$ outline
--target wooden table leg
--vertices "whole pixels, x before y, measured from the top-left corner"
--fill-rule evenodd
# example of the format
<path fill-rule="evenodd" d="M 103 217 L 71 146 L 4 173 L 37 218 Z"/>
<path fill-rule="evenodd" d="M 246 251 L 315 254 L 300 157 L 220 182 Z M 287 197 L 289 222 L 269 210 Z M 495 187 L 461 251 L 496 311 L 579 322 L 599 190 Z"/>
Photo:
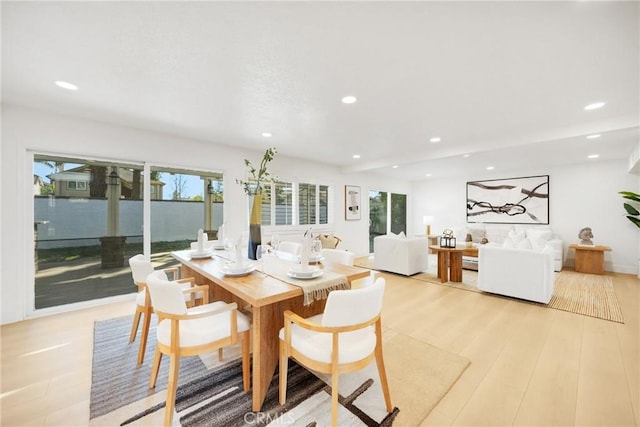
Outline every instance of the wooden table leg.
<path fill-rule="evenodd" d="M 438 271 L 438 276 L 442 283 L 448 282 L 448 253 L 445 251 L 438 251 L 438 266 L 437 273 Z"/>
<path fill-rule="evenodd" d="M 462 252 L 455 251 L 450 253 L 450 280 L 453 282 L 462 282 Z"/>
<path fill-rule="evenodd" d="M 283 322 L 283 316 L 279 304 L 270 304 L 270 305 L 259 307 L 253 307 L 252 330 L 253 353 L 252 354 L 253 369 L 252 388 L 252 407 L 253 411 L 260 411 L 279 360 L 279 341 L 278 334 Z"/>

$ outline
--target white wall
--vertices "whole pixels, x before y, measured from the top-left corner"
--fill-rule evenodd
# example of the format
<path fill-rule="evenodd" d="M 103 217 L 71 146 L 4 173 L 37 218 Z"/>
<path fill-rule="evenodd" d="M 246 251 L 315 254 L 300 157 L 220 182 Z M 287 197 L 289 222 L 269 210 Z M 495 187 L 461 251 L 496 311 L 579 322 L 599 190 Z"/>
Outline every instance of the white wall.
<path fill-rule="evenodd" d="M 33 314 L 33 225 L 32 152 L 119 161 L 149 163 L 154 165 L 224 173 L 225 203 L 224 213 L 226 232 L 236 236 L 247 227 L 246 198 L 240 186 L 235 183 L 235 178 L 245 178 L 244 157 L 259 162 L 263 153 L 238 150 L 221 144 L 184 138 L 49 113 L 19 106 L 2 104 L 2 135 L 0 179 L 0 190 L 3 200 L 0 216 L 0 254 L 1 315 L 0 323 L 4 324 L 21 320 Z M 343 239 L 341 247 L 359 254 L 368 253 L 368 191 L 371 189 L 408 194 L 408 211 L 412 213 L 410 184 L 402 181 L 394 182 L 379 176 L 363 174 L 342 174 L 336 167 L 289 158 L 278 155 L 269 170 L 284 180 L 291 179 L 295 181 L 308 179 L 332 185 L 336 189 L 333 231 Z M 358 221 L 344 221 L 344 185 L 360 185 L 362 192 L 362 219 Z M 412 218 L 408 218 L 409 225 L 414 222 Z"/>
<path fill-rule="evenodd" d="M 623 273 L 638 274 L 638 267 L 640 231 L 624 216 L 623 200 L 617 192 L 623 190 L 639 192 L 640 186 L 639 177 L 628 173 L 627 158 L 616 161 L 591 161 L 587 163 L 541 170 L 523 170 L 491 173 L 484 176 L 462 176 L 454 179 L 426 180 L 412 183 L 412 192 L 414 199 L 414 226 L 422 226 L 418 219 L 427 213 L 435 216 L 431 234 L 438 234 L 448 226 L 462 225 L 466 223 L 466 182 L 470 181 L 540 175 L 549 175 L 550 183 L 550 199 L 549 204 L 550 226 L 564 241 L 564 266 L 573 266 L 575 253 L 567 247 L 573 243 L 578 243 L 578 231 L 587 225 L 593 229 L 594 243 L 611 247 L 613 251 L 605 253 L 605 270 Z"/>

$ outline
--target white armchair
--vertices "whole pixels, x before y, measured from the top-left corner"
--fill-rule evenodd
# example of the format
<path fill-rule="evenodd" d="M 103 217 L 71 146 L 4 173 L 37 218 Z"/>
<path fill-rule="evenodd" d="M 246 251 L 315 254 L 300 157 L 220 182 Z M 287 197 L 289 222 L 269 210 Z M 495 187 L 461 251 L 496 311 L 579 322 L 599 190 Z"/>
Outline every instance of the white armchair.
<path fill-rule="evenodd" d="M 553 251 L 550 247 L 540 251 L 492 246 L 480 246 L 479 251 L 478 288 L 483 291 L 548 304 L 554 291 L 554 266 Z"/>
<path fill-rule="evenodd" d="M 381 270 L 406 275 L 412 275 L 424 271 L 428 269 L 428 241 L 427 237 L 407 237 L 392 235 L 374 237 L 374 269 Z"/>
<path fill-rule="evenodd" d="M 322 256 L 327 263 L 338 264 L 342 264 L 352 266 L 354 265 L 355 253 L 344 250 L 336 249 L 331 249 L 323 248 L 321 252 Z"/>

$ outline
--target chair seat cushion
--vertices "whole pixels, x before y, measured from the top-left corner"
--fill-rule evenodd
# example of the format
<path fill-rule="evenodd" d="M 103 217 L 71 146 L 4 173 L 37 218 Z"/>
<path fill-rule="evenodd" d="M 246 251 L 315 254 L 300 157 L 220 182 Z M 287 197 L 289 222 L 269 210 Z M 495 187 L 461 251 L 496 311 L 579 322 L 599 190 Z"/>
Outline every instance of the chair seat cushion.
<path fill-rule="evenodd" d="M 180 347 L 189 347 L 201 345 L 225 338 L 230 336 L 230 311 L 206 317 L 190 320 L 181 320 L 179 323 Z M 165 345 L 170 345 L 171 337 L 171 321 L 167 319 L 163 319 L 157 326 L 157 341 Z M 187 311 L 190 313 L 199 313 L 216 309 L 227 305 L 221 301 L 209 304 L 192 308 Z M 249 320 L 243 313 L 237 312 L 237 328 L 239 333 L 249 330 Z"/>
<path fill-rule="evenodd" d="M 295 324 L 291 324 L 291 344 L 294 349 L 306 356 L 314 360 L 326 363 L 330 363 L 332 354 L 332 335 L 328 333 L 315 332 L 303 328 Z M 356 331 L 341 333 L 339 337 L 339 363 L 342 364 L 354 362 L 363 359 L 369 355 L 374 351 L 376 343 L 376 336 L 373 327 L 369 327 Z M 307 319 L 314 323 L 321 324 L 323 315 L 317 315 Z M 284 340 L 284 328 L 282 328 L 279 334 L 280 340 Z"/>

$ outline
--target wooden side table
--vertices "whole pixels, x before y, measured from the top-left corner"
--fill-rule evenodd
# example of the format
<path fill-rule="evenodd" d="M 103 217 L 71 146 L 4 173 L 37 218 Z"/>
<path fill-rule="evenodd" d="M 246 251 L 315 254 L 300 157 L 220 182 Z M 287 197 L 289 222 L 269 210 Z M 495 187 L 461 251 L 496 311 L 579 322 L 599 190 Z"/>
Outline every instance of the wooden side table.
<path fill-rule="evenodd" d="M 430 245 L 429 248 L 438 254 L 438 276 L 442 283 L 444 283 L 450 280 L 453 282 L 462 282 L 462 253 L 468 248 L 459 246 L 455 248 L 444 248 L 434 245 Z"/>
<path fill-rule="evenodd" d="M 611 251 L 611 247 L 596 245 L 591 246 L 589 245 L 584 245 L 572 244 L 569 246 L 575 250 L 575 271 L 579 272 L 604 275 L 604 251 Z"/>

